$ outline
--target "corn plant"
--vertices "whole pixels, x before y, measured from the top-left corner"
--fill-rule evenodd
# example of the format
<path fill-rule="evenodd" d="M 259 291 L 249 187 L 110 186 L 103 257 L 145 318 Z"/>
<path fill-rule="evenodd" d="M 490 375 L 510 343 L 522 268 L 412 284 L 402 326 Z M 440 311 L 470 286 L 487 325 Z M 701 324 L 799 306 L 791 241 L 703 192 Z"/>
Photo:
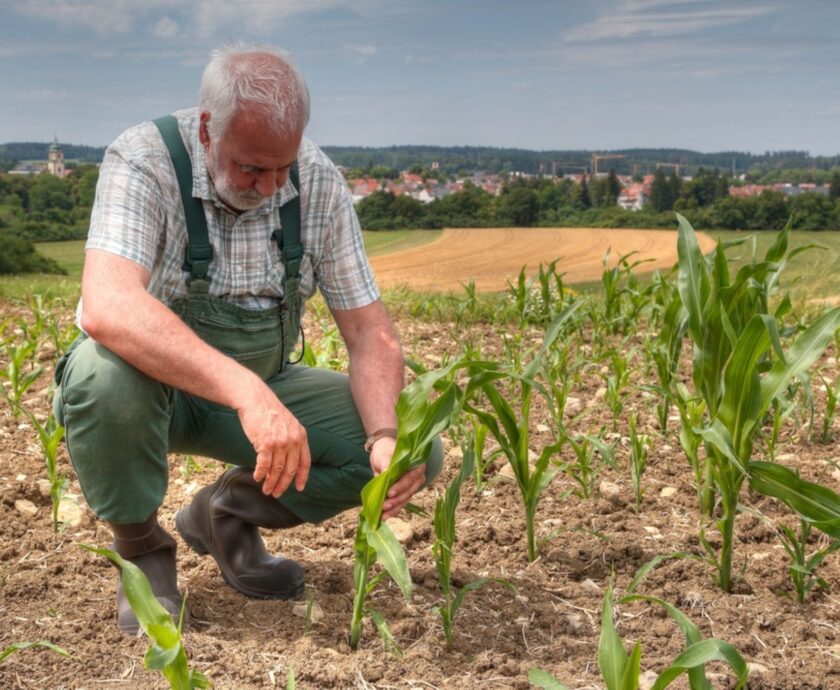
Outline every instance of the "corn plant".
<path fill-rule="evenodd" d="M 8 342 L 5 347 L 5 353 L 9 359 L 4 370 L 0 370 L 0 377 L 8 381 L 8 389 L 4 386 L 0 386 L 0 390 L 12 407 L 13 413 L 16 419 L 20 412 L 20 402 L 24 394 L 38 379 L 44 373 L 44 368 L 39 366 L 35 367 L 31 364 L 36 352 L 37 340 L 33 338 L 20 346 L 15 346 Z"/>
<path fill-rule="evenodd" d="M 566 474 L 577 484 L 577 489 L 573 492 L 582 499 L 589 499 L 592 495 L 603 465 L 595 459 L 596 452 L 600 455 L 601 461 L 611 467 L 614 463 L 612 448 L 598 436 L 582 434 L 575 436 L 566 436 L 566 441 L 573 450 L 575 457 L 575 462 L 560 463 L 561 470 Z"/>
<path fill-rule="evenodd" d="M 714 498 L 709 467 L 704 456 L 701 460 L 700 453 L 700 448 L 702 444 L 702 437 L 697 431 L 702 425 L 706 408 L 704 400 L 699 397 L 693 397 L 686 386 L 679 382 L 675 386 L 675 400 L 679 409 L 680 420 L 679 441 L 693 471 L 699 506 L 702 515 L 710 515 Z"/>
<path fill-rule="evenodd" d="M 814 572 L 820 566 L 828 555 L 840 548 L 840 495 L 822 485 L 801 479 L 795 471 L 776 463 L 753 461 L 750 465 L 750 486 L 756 492 L 782 501 L 797 514 L 800 520 L 799 535 L 788 527 L 782 526 L 782 544 L 793 560 L 789 571 L 799 603 L 803 602 L 806 594 L 816 585 L 828 590 L 828 584 Z M 812 528 L 816 528 L 829 537 L 829 543 L 810 555 L 806 553 L 808 539 Z"/>
<path fill-rule="evenodd" d="M 547 330 L 541 347 L 526 367 L 511 367 L 495 370 L 504 376 L 507 382 L 519 390 L 518 415 L 511 402 L 504 397 L 497 385 L 498 376 L 483 383 L 481 387 L 492 412 L 468 403 L 466 409 L 477 417 L 490 430 L 512 468 L 524 504 L 529 562 L 537 558 L 537 545 L 534 524 L 536 509 L 542 494 L 559 470 L 557 466 L 549 464 L 550 459 L 557 453 L 565 441 L 565 433 L 557 429 L 557 442 L 544 446 L 532 468 L 529 456 L 530 424 L 531 409 L 535 388 L 550 401 L 550 397 L 536 380 L 544 368 L 546 354 L 571 320 L 581 302 L 576 302 L 566 308 Z"/>
<path fill-rule="evenodd" d="M 614 432 L 618 429 L 618 423 L 624 408 L 627 388 L 629 384 L 629 377 L 628 358 L 618 350 L 608 352 L 611 366 L 607 374 L 603 375 L 606 390 L 605 399 L 612 414 Z"/>
<path fill-rule="evenodd" d="M 309 342 L 304 343 L 302 360 L 305 365 L 315 368 L 323 368 L 338 371 L 345 371 L 348 363 L 347 358 L 340 335 L 336 327 L 326 325 L 322 321 L 322 334 L 316 345 Z"/>
<path fill-rule="evenodd" d="M 474 366 L 478 363 L 459 360 L 439 370 L 423 374 L 403 390 L 397 402 L 398 434 L 394 454 L 389 468 L 366 484 L 361 493 L 362 504 L 354 545 L 355 556 L 354 581 L 355 591 L 350 633 L 350 647 L 357 649 L 361 636 L 362 621 L 365 614 L 369 615 L 387 643 L 393 638 L 384 618 L 367 604 L 370 594 L 385 574 L 390 575 L 408 602 L 412 586 L 405 555 L 399 543 L 386 523 L 381 522 L 382 507 L 388 491 L 405 472 L 422 464 L 434 439 L 454 422 L 473 386 L 494 375 L 495 365 L 488 364 L 474 385 L 471 381 L 464 393 L 452 378 L 459 368 Z M 371 570 L 377 561 L 384 567 L 385 571 L 371 579 Z M 433 403 L 428 400 L 434 387 L 441 391 Z"/>
<path fill-rule="evenodd" d="M 785 392 L 791 381 L 805 373 L 832 340 L 840 324 L 840 308 L 825 314 L 798 336 L 786 354 L 782 349 L 776 318 L 765 311 L 767 293 L 778 278 L 779 267 L 787 250 L 787 231 L 783 231 L 768 251 L 765 262 L 742 267 L 734 283 L 730 284 L 726 259 L 719 243 L 711 271 L 700 252 L 693 229 L 681 215 L 678 241 L 680 294 L 688 315 L 690 333 L 694 342 L 694 379 L 705 400 L 709 417 L 706 425 L 698 431 L 706 443 L 708 470 L 719 496 L 721 515 L 717 525 L 723 539 L 718 553 L 701 531 L 701 542 L 718 572 L 718 584 L 726 591 L 730 590 L 735 521 L 742 484 L 750 475 L 753 441 L 773 401 Z"/>
<path fill-rule="evenodd" d="M 661 672 L 651 686 L 651 690 L 661 690 L 669 686 L 683 674 L 687 674 L 690 690 L 711 690 L 712 686 L 705 673 L 705 664 L 714 661 L 721 661 L 729 665 L 737 676 L 735 690 L 746 687 L 749 669 L 741 654 L 729 643 L 715 638 L 703 639 L 699 630 L 687 616 L 670 604 L 659 598 L 639 595 L 628 595 L 618 602 L 645 601 L 662 606 L 678 625 L 686 638 L 686 648 Z M 598 659 L 599 669 L 607 690 L 638 690 L 642 651 L 641 642 L 637 640 L 632 652 L 628 655 L 613 622 L 612 584 L 607 589 L 602 607 Z M 548 690 L 566 689 L 557 679 L 543 671 L 532 669 L 529 673 L 529 680 L 534 686 Z"/>
<path fill-rule="evenodd" d="M 638 286 L 638 282 L 634 274 L 634 269 L 641 264 L 651 260 L 637 260 L 631 263 L 629 259 L 638 252 L 634 251 L 624 255 L 620 255 L 614 267 L 609 269 L 609 258 L 612 248 L 608 248 L 602 260 L 603 268 L 601 281 L 604 289 L 604 319 L 608 331 L 613 334 L 622 332 L 626 334 L 631 324 L 635 322 L 642 307 L 649 299 L 645 296 L 638 300 L 634 299 Z M 630 297 L 634 307 L 629 314 L 623 313 L 622 302 L 625 295 Z"/>
<path fill-rule="evenodd" d="M 476 491 L 481 492 L 485 485 L 485 478 L 488 467 L 499 454 L 498 450 L 491 453 L 485 453 L 486 442 L 489 430 L 486 426 L 478 422 L 473 422 L 473 432 L 467 438 L 467 446 L 472 454 L 474 459 L 473 466 L 473 475 Z"/>
<path fill-rule="evenodd" d="M 838 399 L 840 395 L 840 376 L 833 385 L 820 374 L 820 378 L 826 390 L 826 406 L 823 418 L 822 428 L 819 441 L 825 444 L 830 443 L 834 435 L 831 429 L 835 417 Z"/>
<path fill-rule="evenodd" d="M 434 528 L 436 539 L 432 548 L 444 601 L 443 605 L 434 609 L 442 618 L 447 649 L 451 649 L 453 621 L 464 600 L 465 596 L 489 583 L 495 582 L 515 591 L 512 585 L 505 580 L 483 577 L 467 584 L 457 590 L 453 589 L 451 581 L 451 562 L 456 536 L 455 512 L 460 501 L 460 489 L 463 482 L 472 473 L 475 458 L 473 446 L 469 444 L 464 444 L 462 465 L 458 475 L 454 478 L 442 497 L 436 499 L 434 514 Z"/>
<path fill-rule="evenodd" d="M 58 471 L 57 462 L 58 447 L 64 437 L 64 427 L 60 425 L 54 415 L 51 412 L 43 425 L 28 409 L 21 408 L 36 430 L 42 447 L 48 480 L 50 484 L 50 494 L 52 506 L 52 523 L 54 531 L 58 531 L 58 514 L 62 498 L 66 493 L 69 482 L 68 478 Z"/>
<path fill-rule="evenodd" d="M 47 649 L 65 658 L 75 658 L 67 650 L 47 640 L 32 642 L 17 642 L 9 645 L 0 651 L 0 662 L 2 662 L 11 655 L 19 651 L 31 648 L 40 648 Z"/>
<path fill-rule="evenodd" d="M 161 672 L 167 680 L 173 690 L 190 690 L 210 687 L 210 682 L 204 674 L 189 668 L 187 655 L 181 637 L 184 610 L 182 605 L 181 617 L 176 627 L 170 614 L 155 597 L 147 578 L 139 568 L 112 550 L 81 545 L 84 549 L 109 559 L 120 568 L 123 588 L 126 597 L 144 633 L 150 638 L 151 644 L 144 658 L 144 664 L 147 669 Z"/>
<path fill-rule="evenodd" d="M 650 443 L 650 437 L 646 435 L 637 433 L 637 414 L 633 413 L 630 419 L 629 432 L 630 430 L 630 461 L 631 479 L 634 496 L 635 509 L 637 513 L 640 511 L 643 494 L 641 486 L 641 480 L 647 464 L 648 450 Z"/>

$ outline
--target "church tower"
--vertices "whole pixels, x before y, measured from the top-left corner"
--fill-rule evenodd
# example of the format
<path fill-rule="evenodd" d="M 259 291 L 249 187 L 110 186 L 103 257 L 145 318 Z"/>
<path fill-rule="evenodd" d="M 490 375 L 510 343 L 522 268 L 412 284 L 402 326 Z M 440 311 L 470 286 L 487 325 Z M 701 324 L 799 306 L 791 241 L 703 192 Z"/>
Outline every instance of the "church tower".
<path fill-rule="evenodd" d="M 64 154 L 55 136 L 53 143 L 49 147 L 47 170 L 50 174 L 60 177 L 64 177 L 65 171 Z"/>

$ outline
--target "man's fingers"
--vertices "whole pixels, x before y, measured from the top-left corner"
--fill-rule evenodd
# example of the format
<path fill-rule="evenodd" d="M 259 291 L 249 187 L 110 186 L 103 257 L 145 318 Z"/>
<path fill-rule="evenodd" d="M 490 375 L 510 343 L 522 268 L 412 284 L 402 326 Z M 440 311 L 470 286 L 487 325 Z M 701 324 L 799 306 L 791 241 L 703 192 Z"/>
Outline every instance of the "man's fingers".
<path fill-rule="evenodd" d="M 402 494 L 408 490 L 419 481 L 421 485 L 425 478 L 425 466 L 421 466 L 410 471 L 403 475 L 391 488 L 388 493 L 388 498 L 393 498 Z"/>
<path fill-rule="evenodd" d="M 301 461 L 298 467 L 296 477 L 295 486 L 298 491 L 303 491 L 304 488 L 309 476 L 311 465 L 311 456 L 307 442 L 302 449 L 301 457 Z"/>

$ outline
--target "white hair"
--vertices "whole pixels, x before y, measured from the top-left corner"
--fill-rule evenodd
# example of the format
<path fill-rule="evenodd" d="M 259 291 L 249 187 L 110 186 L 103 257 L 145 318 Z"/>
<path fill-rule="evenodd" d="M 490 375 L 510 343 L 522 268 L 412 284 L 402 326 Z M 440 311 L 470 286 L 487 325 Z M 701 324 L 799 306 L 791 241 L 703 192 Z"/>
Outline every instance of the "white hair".
<path fill-rule="evenodd" d="M 274 47 L 236 43 L 214 50 L 203 75 L 200 92 L 199 110 L 210 114 L 208 127 L 211 138 L 222 138 L 235 114 L 245 105 L 252 104 L 259 108 L 270 130 L 281 138 L 287 138 L 303 131 L 309 120 L 309 92 L 303 76 L 286 52 Z"/>

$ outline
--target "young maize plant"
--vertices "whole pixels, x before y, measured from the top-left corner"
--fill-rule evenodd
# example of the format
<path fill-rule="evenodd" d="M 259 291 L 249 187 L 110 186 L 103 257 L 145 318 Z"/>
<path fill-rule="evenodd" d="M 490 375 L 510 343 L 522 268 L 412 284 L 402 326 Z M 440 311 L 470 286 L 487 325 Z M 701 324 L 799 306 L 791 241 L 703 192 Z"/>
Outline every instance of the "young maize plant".
<path fill-rule="evenodd" d="M 718 584 L 726 591 L 730 591 L 735 521 L 742 484 L 751 474 L 755 463 L 751 462 L 754 439 L 774 400 L 784 393 L 793 379 L 802 376 L 824 351 L 840 325 L 840 308 L 827 312 L 799 335 L 786 354 L 782 349 L 777 325 L 778 311 L 786 308 L 783 303 L 774 317 L 765 311 L 768 288 L 776 283 L 787 247 L 788 231 L 783 231 L 768 251 L 764 262 L 743 267 L 730 285 L 727 261 L 719 244 L 712 269 L 708 268 L 689 223 L 679 215 L 678 251 L 680 268 L 679 279 L 680 293 L 688 315 L 689 331 L 694 342 L 694 382 L 706 401 L 708 420 L 704 428 L 698 430 L 706 443 L 708 469 L 720 499 L 721 519 L 716 523 L 723 539 L 718 553 L 701 532 L 701 542 L 718 572 Z M 787 500 L 796 500 L 796 496 L 786 494 Z M 771 360 L 771 349 L 777 358 Z"/>
<path fill-rule="evenodd" d="M 629 357 L 616 350 L 608 352 L 611 365 L 609 372 L 603 376 L 606 390 L 605 399 L 612 413 L 613 431 L 617 431 L 620 418 L 624 408 L 626 394 L 626 390 L 629 384 L 629 372 L 628 361 Z"/>
<path fill-rule="evenodd" d="M 637 514 L 640 511 L 643 494 L 641 483 L 642 476 L 646 468 L 648 455 L 648 450 L 650 443 L 650 437 L 646 435 L 637 433 L 637 414 L 633 413 L 630 419 L 630 423 L 629 427 L 630 433 L 630 461 L 631 479 L 634 496 L 635 510 Z"/>
<path fill-rule="evenodd" d="M 690 690 L 711 690 L 712 686 L 705 673 L 705 665 L 710 662 L 719 661 L 728 664 L 737 676 L 735 690 L 745 689 L 749 671 L 748 666 L 736 648 L 729 643 L 715 638 L 703 639 L 698 629 L 691 620 L 675 607 L 661 599 L 638 595 L 628 595 L 618 602 L 647 601 L 662 606 L 678 625 L 686 638 L 686 647 L 657 678 L 651 686 L 651 690 L 663 690 L 684 674 L 688 675 Z M 627 654 L 613 622 L 612 584 L 606 592 L 602 608 L 598 661 L 602 677 L 607 690 L 638 690 L 642 651 L 641 642 L 637 641 L 631 653 Z M 562 685 L 554 676 L 533 668 L 529 673 L 529 680 L 534 686 L 548 690 L 566 690 L 566 686 Z"/>
<path fill-rule="evenodd" d="M 69 485 L 69 481 L 67 477 L 59 473 L 57 465 L 57 457 L 59 444 L 64 437 L 64 427 L 60 425 L 53 414 L 49 414 L 46 423 L 42 424 L 28 409 L 21 408 L 36 430 L 42 447 L 47 474 L 50 485 L 50 494 L 52 505 L 52 518 L 53 530 L 57 532 L 59 528 L 59 507 Z"/>
<path fill-rule="evenodd" d="M 129 603 L 136 616 L 142 630 L 150 638 L 151 644 L 144 658 L 144 664 L 147 669 L 161 672 L 169 683 L 172 690 L 188 690 L 211 687 L 210 681 L 201 673 L 189 668 L 187 656 L 181 637 L 181 630 L 183 619 L 183 607 L 181 613 L 182 617 L 177 626 L 173 623 L 171 616 L 155 597 L 146 577 L 139 568 L 110 549 L 104 549 L 81 545 L 85 550 L 108 558 L 120 568 L 123 588 Z"/>
<path fill-rule="evenodd" d="M 445 491 L 444 496 L 436 499 L 434 514 L 434 529 L 436 537 L 433 550 L 439 581 L 444 599 L 443 605 L 435 609 L 442 619 L 447 649 L 451 649 L 453 621 L 467 594 L 476 590 L 489 583 L 498 583 L 515 592 L 515 588 L 506 580 L 483 577 L 464 585 L 457 591 L 453 589 L 451 581 L 451 564 L 456 535 L 455 513 L 460 500 L 460 488 L 464 481 L 473 471 L 475 456 L 473 438 L 467 437 L 462 444 L 463 458 L 460 472 Z"/>
<path fill-rule="evenodd" d="M 491 371 L 497 375 L 481 384 L 481 388 L 493 412 L 482 409 L 467 401 L 464 407 L 489 429 L 511 466 L 524 503 L 529 562 L 537 559 L 537 544 L 534 522 L 537 505 L 543 493 L 560 469 L 548 463 L 558 453 L 567 437 L 560 427 L 556 431 L 558 441 L 542 448 L 532 468 L 529 455 L 530 417 L 533 394 L 535 389 L 543 395 L 550 404 L 551 396 L 537 380 L 544 370 L 547 354 L 561 334 L 574 322 L 572 318 L 581 303 L 576 302 L 566 308 L 547 330 L 542 345 L 527 367 L 513 367 L 502 369 L 495 365 Z M 519 409 L 518 416 L 513 405 L 502 394 L 496 384 L 501 375 L 519 390 Z"/>
<path fill-rule="evenodd" d="M 362 490 L 362 503 L 354 546 L 355 555 L 354 578 L 355 593 L 350 633 L 350 647 L 356 650 L 361 637 L 362 621 L 365 614 L 369 615 L 387 643 L 393 639 L 383 616 L 366 605 L 370 594 L 386 572 L 399 587 L 408 602 L 412 586 L 405 553 L 386 523 L 381 522 L 382 507 L 388 491 L 405 472 L 420 465 L 426 456 L 434 438 L 450 427 L 460 412 L 465 398 L 481 383 L 498 375 L 494 371 L 496 364 L 485 363 L 481 374 L 467 384 L 466 391 L 462 391 L 453 378 L 458 369 L 476 366 L 480 363 L 458 360 L 441 369 L 423 374 L 403 390 L 397 402 L 398 434 L 394 455 L 388 469 L 368 482 Z M 378 560 L 386 571 L 370 578 L 371 569 Z M 437 398 L 430 402 L 429 398 L 433 388 L 440 391 Z"/>
<path fill-rule="evenodd" d="M 61 656 L 68 658 L 74 658 L 70 652 L 55 644 L 46 640 L 34 642 L 17 642 L 9 645 L 0 651 L 0 662 L 2 662 L 8 657 L 14 653 L 23 650 L 31 648 L 42 648 L 47 649 Z"/>
<path fill-rule="evenodd" d="M 782 544 L 793 561 L 789 571 L 799 604 L 803 603 L 805 595 L 817 585 L 828 590 L 827 582 L 815 574 L 816 568 L 820 566 L 827 556 L 840 548 L 840 495 L 824 486 L 801 479 L 795 471 L 776 463 L 753 461 L 750 465 L 750 487 L 758 493 L 781 500 L 800 517 L 800 531 L 798 536 L 790 527 L 782 526 Z M 829 537 L 829 543 L 808 556 L 806 550 L 811 528 L 816 528 Z"/>
<path fill-rule="evenodd" d="M 579 435 L 577 436 L 566 436 L 566 440 L 574 452 L 575 462 L 560 463 L 560 468 L 566 474 L 579 486 L 573 493 L 583 499 L 590 499 L 603 465 L 613 467 L 614 459 L 612 447 L 604 441 L 601 436 L 587 435 Z M 595 455 L 596 451 L 600 455 L 601 461 L 596 461 Z"/>
<path fill-rule="evenodd" d="M 620 332 L 626 335 L 629 329 L 635 322 L 643 305 L 648 301 L 646 297 L 635 300 L 638 286 L 634 273 L 636 267 L 650 260 L 637 260 L 631 263 L 629 260 L 636 252 L 620 255 L 614 268 L 609 268 L 609 258 L 612 248 L 608 248 L 602 260 L 603 268 L 601 283 L 604 289 L 604 319 L 608 332 L 615 334 Z M 633 305 L 632 311 L 626 315 L 623 311 L 623 296 L 629 296 Z"/>
<path fill-rule="evenodd" d="M 833 384 L 820 375 L 820 378 L 826 390 L 826 406 L 823 418 L 822 430 L 819 439 L 820 443 L 827 444 L 831 442 L 835 434 L 832 430 L 832 427 L 836 412 L 838 399 L 840 396 L 840 376 Z"/>
<path fill-rule="evenodd" d="M 8 342 L 5 346 L 5 353 L 8 358 L 8 362 L 4 370 L 0 370 L 0 377 L 8 381 L 8 390 L 5 385 L 0 385 L 0 391 L 11 405 L 14 417 L 18 417 L 21 409 L 20 402 L 24 394 L 38 379 L 44 373 L 44 368 L 39 366 L 35 367 L 31 363 L 35 356 L 38 342 L 36 338 L 18 347 Z"/>

